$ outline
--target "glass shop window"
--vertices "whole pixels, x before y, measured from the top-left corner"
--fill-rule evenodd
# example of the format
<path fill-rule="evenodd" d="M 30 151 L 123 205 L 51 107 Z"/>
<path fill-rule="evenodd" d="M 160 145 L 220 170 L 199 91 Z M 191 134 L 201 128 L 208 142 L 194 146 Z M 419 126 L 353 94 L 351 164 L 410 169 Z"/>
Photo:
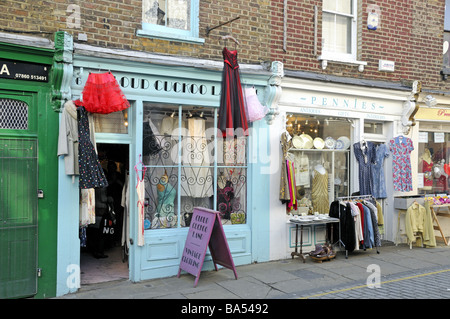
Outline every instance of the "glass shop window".
<path fill-rule="evenodd" d="M 128 109 L 124 109 L 126 110 L 105 114 L 94 113 L 94 117 L 95 133 L 109 133 L 128 134 L 128 124 L 129 126 L 128 117 Z"/>
<path fill-rule="evenodd" d="M 286 129 L 292 138 L 288 152 L 289 159 L 294 162 L 295 174 L 296 197 L 298 201 L 298 208 L 293 214 L 311 214 L 315 212 L 322 214 L 328 214 L 330 204 L 336 197 L 349 196 L 349 183 L 350 171 L 349 160 L 351 144 L 351 122 L 347 119 L 323 116 L 312 116 L 304 114 L 287 114 L 286 121 Z"/>
<path fill-rule="evenodd" d="M 383 123 L 381 122 L 377 122 L 367 121 L 367 119 L 364 123 L 364 133 L 367 134 L 372 134 L 383 135 Z"/>
<path fill-rule="evenodd" d="M 247 137 L 229 138 L 225 139 L 218 135 L 216 126 L 217 110 L 212 108 L 144 103 L 142 156 L 146 171 L 144 179 L 146 187 L 145 196 L 145 229 L 154 229 L 188 227 L 191 219 L 194 207 L 202 207 L 219 211 L 223 224 L 241 224 L 246 223 L 247 179 Z"/>
<path fill-rule="evenodd" d="M 418 190 L 420 194 L 448 194 L 450 187 L 449 181 L 450 171 L 450 132 L 450 127 L 438 129 L 439 130 L 423 130 L 421 122 L 421 130 L 419 131 L 418 156 Z M 439 124 L 432 125 L 429 126 L 443 126 Z"/>

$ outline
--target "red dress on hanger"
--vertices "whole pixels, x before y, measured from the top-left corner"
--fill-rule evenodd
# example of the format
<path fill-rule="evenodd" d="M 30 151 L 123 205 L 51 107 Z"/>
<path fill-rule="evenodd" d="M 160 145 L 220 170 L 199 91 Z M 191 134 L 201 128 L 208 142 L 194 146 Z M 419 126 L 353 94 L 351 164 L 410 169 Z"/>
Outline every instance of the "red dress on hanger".
<path fill-rule="evenodd" d="M 237 60 L 237 50 L 231 51 L 225 47 L 222 52 L 224 60 L 224 65 L 222 77 L 222 85 L 218 123 L 218 128 L 222 131 L 223 137 L 240 135 L 241 133 L 235 130 L 240 128 L 243 130 L 242 134 L 247 137 L 248 133 L 248 128 L 243 93 L 240 80 L 239 67 Z"/>

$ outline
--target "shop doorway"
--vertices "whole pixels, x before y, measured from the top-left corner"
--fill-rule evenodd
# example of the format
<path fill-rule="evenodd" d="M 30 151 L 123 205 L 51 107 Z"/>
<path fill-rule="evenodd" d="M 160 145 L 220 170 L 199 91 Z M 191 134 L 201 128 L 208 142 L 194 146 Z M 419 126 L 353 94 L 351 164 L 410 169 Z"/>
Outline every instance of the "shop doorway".
<path fill-rule="evenodd" d="M 126 211 L 125 199 L 128 180 L 129 164 L 129 144 L 116 144 L 98 143 L 97 148 L 98 156 L 101 163 L 109 184 L 107 188 L 99 189 L 95 189 L 95 201 L 96 221 L 96 225 L 90 225 L 86 228 L 85 241 L 81 248 L 80 255 L 81 284 L 85 285 L 109 281 L 125 279 L 129 279 L 128 254 L 126 235 L 129 224 Z"/>

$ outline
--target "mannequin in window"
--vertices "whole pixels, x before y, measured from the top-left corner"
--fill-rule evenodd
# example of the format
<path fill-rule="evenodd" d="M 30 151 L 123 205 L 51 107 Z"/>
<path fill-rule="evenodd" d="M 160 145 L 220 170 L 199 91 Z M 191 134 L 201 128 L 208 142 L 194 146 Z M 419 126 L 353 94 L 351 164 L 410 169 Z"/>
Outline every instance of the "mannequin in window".
<path fill-rule="evenodd" d="M 433 162 L 431 156 L 430 150 L 427 148 L 425 148 L 424 151 L 420 157 L 419 161 L 419 165 L 421 164 L 424 181 L 423 182 L 423 189 L 428 190 L 432 189 L 433 183 L 433 178 L 432 174 L 433 166 Z"/>
<path fill-rule="evenodd" d="M 320 214 L 329 214 L 329 207 L 328 184 L 328 174 L 326 170 L 322 164 L 319 164 L 314 167 L 312 184 L 311 197 L 314 212 L 318 212 Z"/>

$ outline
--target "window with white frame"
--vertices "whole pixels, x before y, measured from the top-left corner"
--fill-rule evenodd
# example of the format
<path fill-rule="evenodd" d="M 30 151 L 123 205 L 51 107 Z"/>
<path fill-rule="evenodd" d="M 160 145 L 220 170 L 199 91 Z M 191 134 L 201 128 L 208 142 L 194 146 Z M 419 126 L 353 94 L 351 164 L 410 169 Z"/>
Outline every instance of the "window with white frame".
<path fill-rule="evenodd" d="M 352 61 L 356 60 L 357 15 L 356 4 L 356 0 L 323 0 L 322 15 L 322 59 L 330 58 L 330 60 Z"/>
<path fill-rule="evenodd" d="M 199 13 L 199 0 L 142 0 L 142 29 L 137 31 L 137 35 L 168 40 L 175 40 L 186 42 L 202 43 L 205 41 L 199 37 L 198 17 Z"/>
<path fill-rule="evenodd" d="M 162 104 L 144 102 L 142 160 L 146 169 L 144 174 L 145 190 L 145 219 L 144 228 L 149 229 L 160 229 L 189 227 L 194 207 L 202 207 L 218 211 L 222 224 L 227 225 L 243 224 L 247 223 L 247 173 L 248 168 L 247 153 L 248 137 L 242 136 L 222 138 L 222 134 L 218 134 L 217 121 L 217 108 L 182 105 Z"/>

